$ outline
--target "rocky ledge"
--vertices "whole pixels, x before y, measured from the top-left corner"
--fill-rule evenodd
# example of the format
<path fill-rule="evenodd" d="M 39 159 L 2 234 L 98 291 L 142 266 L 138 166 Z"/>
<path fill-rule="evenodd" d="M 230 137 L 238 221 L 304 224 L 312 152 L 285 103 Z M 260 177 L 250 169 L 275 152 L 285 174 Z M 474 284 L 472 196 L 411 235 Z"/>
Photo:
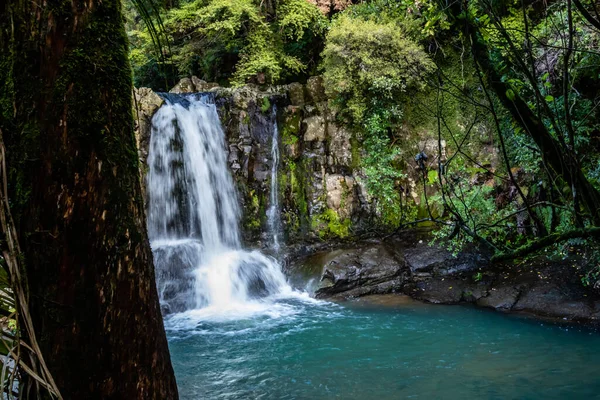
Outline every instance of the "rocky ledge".
<path fill-rule="evenodd" d="M 571 260 L 558 262 L 534 261 L 523 263 L 496 265 L 490 264 L 486 255 L 473 251 L 467 251 L 455 256 L 441 246 L 430 246 L 426 231 L 408 231 L 383 240 L 372 240 L 335 250 L 320 251 L 308 256 L 300 257 L 290 264 L 289 272 L 293 284 L 300 286 L 308 284 L 308 288 L 317 298 L 337 300 L 380 294 L 395 293 L 408 295 L 415 299 L 436 304 L 449 304 L 470 303 L 504 312 L 516 312 L 556 321 L 579 322 L 597 325 L 600 318 L 600 293 L 595 289 L 582 286 L 577 262 Z"/>

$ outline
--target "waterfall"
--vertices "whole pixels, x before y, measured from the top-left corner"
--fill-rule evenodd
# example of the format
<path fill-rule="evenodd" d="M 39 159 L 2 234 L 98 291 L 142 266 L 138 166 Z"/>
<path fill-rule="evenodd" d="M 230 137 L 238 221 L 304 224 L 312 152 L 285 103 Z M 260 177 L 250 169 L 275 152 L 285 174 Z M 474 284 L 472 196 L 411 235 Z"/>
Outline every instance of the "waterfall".
<path fill-rule="evenodd" d="M 278 253 L 280 249 L 279 239 L 281 222 L 280 219 L 278 180 L 278 172 L 280 155 L 279 152 L 279 137 L 276 114 L 276 107 L 274 104 L 273 109 L 273 130 L 271 150 L 272 162 L 271 171 L 270 194 L 270 206 L 267 212 L 269 231 L 270 235 L 272 238 L 272 247 L 275 252 Z"/>
<path fill-rule="evenodd" d="M 163 312 L 170 313 L 194 309 L 226 310 L 247 305 L 273 295 L 290 290 L 278 264 L 275 260 L 256 251 L 250 252 L 242 250 L 239 227 L 240 211 L 233 180 L 228 170 L 225 137 L 212 96 L 199 94 L 177 95 L 164 95 L 165 103 L 153 117 L 148 160 L 147 188 L 148 200 L 148 232 L 155 261 L 158 291 Z"/>

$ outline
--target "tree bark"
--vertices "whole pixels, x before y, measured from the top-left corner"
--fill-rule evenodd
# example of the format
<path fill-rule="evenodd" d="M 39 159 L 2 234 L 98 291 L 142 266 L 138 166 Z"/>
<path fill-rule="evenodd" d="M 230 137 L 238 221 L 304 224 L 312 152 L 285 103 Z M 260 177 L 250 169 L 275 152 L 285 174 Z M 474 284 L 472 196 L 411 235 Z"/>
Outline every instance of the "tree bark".
<path fill-rule="evenodd" d="M 9 0 L 0 6 L 0 103 L 1 107 L 0 124 L 7 149 L 9 176 L 9 196 L 25 264 L 23 273 L 28 289 L 31 314 L 42 352 L 62 395 L 68 399 L 176 399 L 178 395 L 157 295 L 152 257 L 146 231 L 134 137 L 131 99 L 132 85 L 120 0 Z"/>

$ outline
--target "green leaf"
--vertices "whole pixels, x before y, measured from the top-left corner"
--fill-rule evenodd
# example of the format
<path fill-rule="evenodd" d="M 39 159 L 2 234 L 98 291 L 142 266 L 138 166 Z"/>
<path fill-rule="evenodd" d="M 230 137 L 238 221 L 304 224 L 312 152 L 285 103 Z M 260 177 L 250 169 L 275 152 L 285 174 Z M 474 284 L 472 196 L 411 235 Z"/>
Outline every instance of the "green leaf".
<path fill-rule="evenodd" d="M 545 96 L 545 100 L 548 102 L 552 102 L 554 101 L 554 97 L 550 95 L 546 95 L 548 96 Z"/>
<path fill-rule="evenodd" d="M 512 89 L 508 89 L 506 92 L 506 96 L 510 99 L 509 100 L 513 101 L 515 98 L 515 94 L 513 90 Z"/>

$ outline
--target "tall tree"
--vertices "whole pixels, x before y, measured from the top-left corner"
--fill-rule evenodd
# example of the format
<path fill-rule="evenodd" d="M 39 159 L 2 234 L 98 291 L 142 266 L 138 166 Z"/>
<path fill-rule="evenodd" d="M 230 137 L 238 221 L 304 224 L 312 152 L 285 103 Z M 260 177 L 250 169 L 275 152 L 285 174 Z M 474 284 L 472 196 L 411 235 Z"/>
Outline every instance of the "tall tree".
<path fill-rule="evenodd" d="M 177 391 L 157 296 L 152 258 L 146 231 L 133 130 L 131 95 L 132 85 L 120 0 L 9 0 L 0 4 L 0 101 L 1 109 L 0 124 L 7 150 L 9 174 L 9 197 L 21 246 L 31 314 L 41 350 L 63 397 L 76 399 L 112 398 L 143 399 L 176 399 Z"/>
<path fill-rule="evenodd" d="M 496 65 L 490 57 L 490 48 L 484 39 L 476 20 L 469 13 L 469 6 L 478 3 L 464 0 L 453 4 L 447 10 L 448 15 L 455 25 L 456 29 L 460 31 L 469 42 L 474 60 L 485 73 L 487 83 L 493 90 L 516 124 L 522 128 L 533 140 L 539 148 L 544 162 L 551 170 L 554 175 L 560 177 L 568 184 L 572 191 L 574 200 L 581 198 L 582 205 L 594 225 L 600 225 L 600 193 L 589 181 L 582 170 L 574 145 L 569 146 L 565 142 L 554 137 L 540 116 L 535 114 L 524 99 L 503 79 Z M 537 77 L 532 76 L 527 65 L 517 57 L 516 67 L 529 79 L 536 95 L 538 103 L 542 105 L 547 118 L 552 120 L 554 116 L 550 108 L 536 88 Z M 514 51 L 514 46 L 506 28 L 497 21 L 496 29 Z M 575 215 L 579 213 L 578 201 L 574 201 Z M 567 33 L 572 36 L 572 31 Z"/>

